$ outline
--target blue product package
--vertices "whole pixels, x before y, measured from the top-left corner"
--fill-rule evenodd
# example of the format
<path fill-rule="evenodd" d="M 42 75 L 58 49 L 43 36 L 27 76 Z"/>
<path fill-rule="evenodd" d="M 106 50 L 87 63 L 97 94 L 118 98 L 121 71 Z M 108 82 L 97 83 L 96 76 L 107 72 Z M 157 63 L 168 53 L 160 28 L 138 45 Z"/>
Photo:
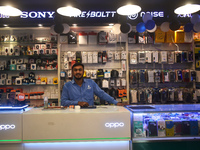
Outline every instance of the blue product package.
<path fill-rule="evenodd" d="M 196 120 L 190 120 L 190 135 L 198 135 L 198 121 Z"/>

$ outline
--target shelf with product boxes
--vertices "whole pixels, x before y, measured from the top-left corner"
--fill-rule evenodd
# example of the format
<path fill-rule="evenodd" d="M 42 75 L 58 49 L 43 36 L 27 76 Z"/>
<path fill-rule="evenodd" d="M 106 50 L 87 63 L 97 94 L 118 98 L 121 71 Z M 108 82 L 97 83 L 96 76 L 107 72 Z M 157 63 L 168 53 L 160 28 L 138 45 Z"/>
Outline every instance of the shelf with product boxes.
<path fill-rule="evenodd" d="M 129 71 L 130 103 L 135 104 L 166 104 L 191 103 L 195 103 L 199 102 L 197 98 L 197 92 L 195 86 L 196 82 L 197 74 L 194 68 L 194 56 L 192 40 L 194 40 L 188 34 L 192 33 L 183 33 L 184 37 L 180 39 L 179 32 L 174 32 L 170 31 L 164 34 L 163 35 L 159 42 L 158 33 L 153 34 L 143 33 L 135 34 L 136 36 L 129 36 L 128 38 L 133 40 L 129 40 Z M 181 38 L 182 36 L 182 30 L 181 32 Z"/>
<path fill-rule="evenodd" d="M 141 106 L 135 105 L 130 105 L 126 107 L 132 112 L 132 121 L 131 119 L 132 127 L 132 141 L 133 143 L 142 142 L 160 141 L 191 140 L 199 140 L 200 138 L 200 125 L 199 127 L 200 121 L 199 106 L 200 104 L 180 104 L 176 105 L 139 105 Z"/>
<path fill-rule="evenodd" d="M 82 62 L 85 68 L 84 71 L 84 78 L 89 78 L 94 80 L 99 86 L 101 88 L 107 93 L 119 101 L 127 102 L 126 77 L 126 66 L 127 68 L 126 59 L 126 55 L 125 46 L 124 42 L 127 40 L 121 38 L 121 43 L 120 40 L 119 35 L 111 34 L 110 30 L 102 31 L 102 29 L 94 32 L 90 31 L 94 28 L 91 27 L 88 32 L 82 32 L 76 29 L 77 35 L 76 39 L 78 40 L 73 45 L 69 38 L 67 43 L 62 43 L 61 48 L 61 89 L 65 82 L 70 81 L 72 77 L 72 73 L 71 66 L 76 62 Z M 99 99 L 95 95 L 95 104 L 102 104 L 104 105 L 109 103 Z M 111 39 L 112 36 L 112 41 Z"/>
<path fill-rule="evenodd" d="M 54 93 L 55 89 L 57 89 L 58 85 L 58 80 L 57 75 L 58 65 L 57 61 L 58 57 L 57 40 L 57 35 L 50 35 L 49 28 L 42 28 L 44 29 L 36 28 L 11 28 L 7 29 L 0 29 L 0 67 L 1 73 L 0 86 L 3 88 L 13 87 L 14 89 L 21 88 L 25 94 L 30 93 L 35 93 L 36 96 L 38 92 L 43 92 L 43 95 L 50 95 L 47 93 Z M 43 103 L 43 97 L 38 97 L 37 99 L 40 100 L 41 104 Z M 36 98 L 37 96 L 34 98 L 29 98 L 31 105 L 35 106 L 31 100 Z M 52 96 L 54 98 L 58 100 L 58 96 Z M 48 98 L 51 99 L 51 94 Z"/>

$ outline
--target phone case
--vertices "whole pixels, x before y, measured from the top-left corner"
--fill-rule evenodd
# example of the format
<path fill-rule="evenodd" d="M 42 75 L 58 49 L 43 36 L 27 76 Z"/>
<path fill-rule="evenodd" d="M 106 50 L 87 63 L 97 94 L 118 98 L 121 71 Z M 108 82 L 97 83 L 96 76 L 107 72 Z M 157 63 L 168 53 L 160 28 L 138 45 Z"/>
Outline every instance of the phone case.
<path fill-rule="evenodd" d="M 165 131 L 165 121 L 163 120 L 159 120 L 158 122 L 157 120 L 158 126 L 158 137 L 165 137 L 166 136 Z"/>
<path fill-rule="evenodd" d="M 174 121 L 174 135 L 177 136 L 181 136 L 182 134 L 182 122 L 180 121 Z"/>
<path fill-rule="evenodd" d="M 173 136 L 174 136 L 174 122 L 171 120 L 167 120 L 165 121 L 166 125 L 166 136 L 170 137 Z"/>
<path fill-rule="evenodd" d="M 190 135 L 190 122 L 188 121 L 182 121 L 182 134 L 185 135 Z"/>
<path fill-rule="evenodd" d="M 191 120 L 190 123 L 190 135 L 192 135 L 197 136 L 198 134 L 198 121 L 196 120 Z"/>
<path fill-rule="evenodd" d="M 149 121 L 148 124 L 149 135 L 150 137 L 153 136 L 157 136 L 158 135 L 157 130 L 157 122 L 155 121 Z"/>

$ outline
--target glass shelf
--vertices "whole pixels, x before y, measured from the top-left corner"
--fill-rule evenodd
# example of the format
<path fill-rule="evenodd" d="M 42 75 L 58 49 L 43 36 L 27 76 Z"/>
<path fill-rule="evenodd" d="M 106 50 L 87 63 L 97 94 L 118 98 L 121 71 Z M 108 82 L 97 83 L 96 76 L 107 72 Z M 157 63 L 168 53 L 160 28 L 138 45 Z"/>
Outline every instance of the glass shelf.
<path fill-rule="evenodd" d="M 57 43 L 57 41 L 45 41 L 35 40 L 33 41 L 0 41 L 0 43 L 5 44 L 13 44 L 11 43 L 16 44 L 14 43 L 18 44 L 16 43 L 27 44 L 39 44 L 37 43 L 41 44 L 45 43 L 43 44 L 48 43 Z"/>
<path fill-rule="evenodd" d="M 1 87 L 6 86 L 57 86 L 59 84 L 30 84 L 26 85 L 0 85 Z"/>
<path fill-rule="evenodd" d="M 20 58 L 25 57 L 26 58 L 30 57 L 34 58 L 32 57 L 36 58 L 47 57 L 57 57 L 57 55 L 47 55 L 43 54 L 45 55 L 22 55 L 18 56 L 12 55 L 0 55 L 0 58 Z"/>
<path fill-rule="evenodd" d="M 56 70 L 1 70 L 1 72 L 19 72 L 17 71 L 22 72 L 28 72 L 41 71 L 58 71 Z"/>

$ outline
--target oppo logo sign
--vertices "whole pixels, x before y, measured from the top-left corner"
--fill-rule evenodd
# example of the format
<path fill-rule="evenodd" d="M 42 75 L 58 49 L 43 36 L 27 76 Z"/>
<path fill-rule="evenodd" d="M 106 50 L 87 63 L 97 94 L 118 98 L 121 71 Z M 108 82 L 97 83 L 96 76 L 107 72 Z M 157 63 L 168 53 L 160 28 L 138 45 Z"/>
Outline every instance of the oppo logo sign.
<path fill-rule="evenodd" d="M 122 122 L 115 122 L 111 123 L 105 123 L 105 127 L 109 128 L 113 128 L 124 127 L 124 123 Z"/>
<path fill-rule="evenodd" d="M 8 124 L 4 125 L 0 125 L 0 130 L 6 130 L 15 129 L 15 125 L 13 124 L 10 125 Z"/>

